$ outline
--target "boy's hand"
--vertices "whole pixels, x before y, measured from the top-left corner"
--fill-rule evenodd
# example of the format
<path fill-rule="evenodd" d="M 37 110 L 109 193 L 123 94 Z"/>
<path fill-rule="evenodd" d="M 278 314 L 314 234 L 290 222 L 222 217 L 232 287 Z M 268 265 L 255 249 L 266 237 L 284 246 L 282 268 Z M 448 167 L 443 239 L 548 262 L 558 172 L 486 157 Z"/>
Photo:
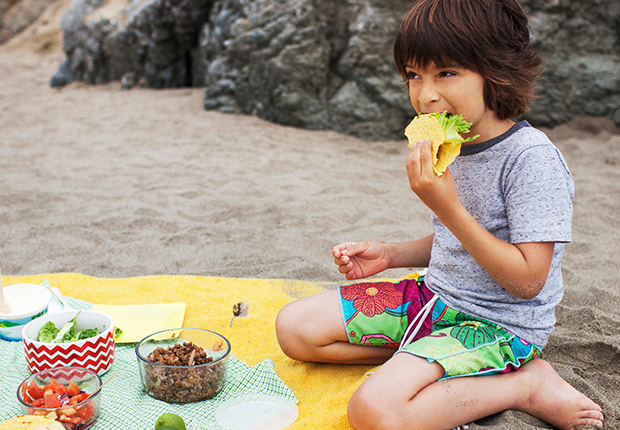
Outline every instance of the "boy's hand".
<path fill-rule="evenodd" d="M 366 241 L 360 242 L 348 242 L 335 246 L 332 251 L 335 264 L 339 266 L 338 271 L 345 275 L 346 279 L 351 280 L 359 279 L 371 276 L 381 272 L 389 267 L 389 258 L 385 244 L 378 242 Z"/>
<path fill-rule="evenodd" d="M 411 189 L 415 192 L 418 196 L 435 214 L 441 218 L 446 215 L 455 204 L 460 204 L 456 190 L 455 184 L 449 168 L 440 176 L 434 173 L 432 166 L 431 140 L 426 140 L 418 142 L 414 142 L 408 157 L 406 166 Z"/>

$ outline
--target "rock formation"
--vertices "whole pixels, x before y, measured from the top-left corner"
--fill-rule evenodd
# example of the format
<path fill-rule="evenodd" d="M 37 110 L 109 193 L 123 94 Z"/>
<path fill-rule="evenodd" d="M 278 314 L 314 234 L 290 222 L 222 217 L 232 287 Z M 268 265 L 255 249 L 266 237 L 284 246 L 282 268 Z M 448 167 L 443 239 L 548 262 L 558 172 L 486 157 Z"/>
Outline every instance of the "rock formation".
<path fill-rule="evenodd" d="M 312 129 L 330 129 L 368 139 L 402 138 L 402 129 L 414 114 L 392 60 L 392 42 L 401 19 L 412 3 L 407 0 L 190 0 L 110 0 L 75 0 L 62 21 L 67 58 L 51 81 L 53 85 L 62 86 L 76 79 L 94 84 L 123 79 L 125 89 L 139 82 L 154 88 L 201 86 L 205 88 L 205 109 L 253 114 L 278 123 Z M 547 63 L 532 110 L 524 117 L 536 126 L 554 126 L 568 121 L 576 115 L 609 116 L 620 126 L 620 2 L 616 0 L 520 0 L 529 16 L 534 40 Z"/>
<path fill-rule="evenodd" d="M 4 42 L 17 34 L 35 21 L 48 6 L 54 2 L 54 0 L 0 0 L 0 43 Z"/>

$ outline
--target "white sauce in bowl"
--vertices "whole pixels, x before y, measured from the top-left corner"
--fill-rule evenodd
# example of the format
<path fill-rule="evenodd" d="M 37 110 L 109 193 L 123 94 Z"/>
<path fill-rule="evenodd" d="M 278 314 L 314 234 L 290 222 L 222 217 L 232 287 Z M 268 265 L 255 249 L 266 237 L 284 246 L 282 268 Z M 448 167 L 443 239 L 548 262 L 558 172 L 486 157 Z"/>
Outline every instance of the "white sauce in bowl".
<path fill-rule="evenodd" d="M 14 318 L 18 316 L 26 316 L 41 310 L 49 303 L 50 298 L 49 293 L 45 295 L 46 291 L 42 286 L 31 284 L 20 284 L 11 286 L 4 288 L 5 301 L 9 305 L 10 309 L 9 313 L 0 312 L 0 318 Z"/>

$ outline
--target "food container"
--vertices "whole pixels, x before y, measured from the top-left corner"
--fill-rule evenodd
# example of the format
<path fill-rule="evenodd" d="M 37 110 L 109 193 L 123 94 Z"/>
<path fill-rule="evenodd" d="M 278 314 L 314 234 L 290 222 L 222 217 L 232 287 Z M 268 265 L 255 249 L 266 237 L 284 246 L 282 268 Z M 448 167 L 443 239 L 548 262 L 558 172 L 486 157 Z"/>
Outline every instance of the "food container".
<path fill-rule="evenodd" d="M 17 389 L 17 395 L 23 415 L 39 415 L 51 417 L 64 424 L 67 429 L 81 430 L 90 428 L 98 418 L 101 399 L 101 390 L 102 382 L 98 374 L 91 370 L 78 367 L 60 367 L 43 371 L 34 374 L 24 380 Z M 40 404 L 41 400 L 36 399 L 43 399 L 44 406 L 32 406 Z M 45 407 L 46 396 L 49 407 Z M 77 395 L 75 390 L 80 390 Z"/>
<path fill-rule="evenodd" d="M 230 343 L 224 336 L 212 331 L 196 328 L 180 328 L 160 331 L 149 336 L 140 341 L 136 347 L 136 354 L 142 383 L 144 391 L 154 398 L 171 403 L 186 403 L 200 401 L 214 397 L 221 391 L 225 383 L 229 355 L 231 348 Z"/>
<path fill-rule="evenodd" d="M 56 367 L 75 366 L 92 370 L 100 375 L 106 372 L 113 363 L 115 346 L 114 333 L 114 320 L 106 314 L 100 312 L 87 310 L 70 310 L 43 316 L 27 324 L 22 331 L 27 367 L 33 373 Z M 76 330 L 97 328 L 100 333 L 96 336 L 74 342 L 60 343 L 39 342 L 38 337 L 40 329 L 46 322 L 51 321 L 59 328 L 76 316 Z"/>
<path fill-rule="evenodd" d="M 0 339 L 12 341 L 18 341 L 22 339 L 22 331 L 25 325 L 31 321 L 34 320 L 47 313 L 51 297 L 50 291 L 46 288 L 40 285 L 32 284 L 16 284 L 10 286 L 4 287 L 3 291 L 6 299 L 12 308 L 10 313 L 0 313 Z"/>

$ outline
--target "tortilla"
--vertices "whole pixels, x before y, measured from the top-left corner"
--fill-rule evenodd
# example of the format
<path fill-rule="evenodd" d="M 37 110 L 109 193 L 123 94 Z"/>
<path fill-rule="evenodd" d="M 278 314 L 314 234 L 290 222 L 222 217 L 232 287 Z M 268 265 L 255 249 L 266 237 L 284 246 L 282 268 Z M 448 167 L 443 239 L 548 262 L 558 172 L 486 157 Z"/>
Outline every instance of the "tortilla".
<path fill-rule="evenodd" d="M 65 430 L 65 427 L 60 423 L 44 416 L 30 415 L 26 415 L 24 416 L 19 416 L 0 423 L 0 430 Z"/>
<path fill-rule="evenodd" d="M 417 115 L 405 129 L 405 134 L 408 139 L 408 144 L 410 148 L 414 142 L 430 139 L 432 143 L 433 166 L 433 170 L 439 177 L 460 153 L 461 143 L 444 143 L 445 133 L 438 120 L 432 116 L 428 115 Z"/>

